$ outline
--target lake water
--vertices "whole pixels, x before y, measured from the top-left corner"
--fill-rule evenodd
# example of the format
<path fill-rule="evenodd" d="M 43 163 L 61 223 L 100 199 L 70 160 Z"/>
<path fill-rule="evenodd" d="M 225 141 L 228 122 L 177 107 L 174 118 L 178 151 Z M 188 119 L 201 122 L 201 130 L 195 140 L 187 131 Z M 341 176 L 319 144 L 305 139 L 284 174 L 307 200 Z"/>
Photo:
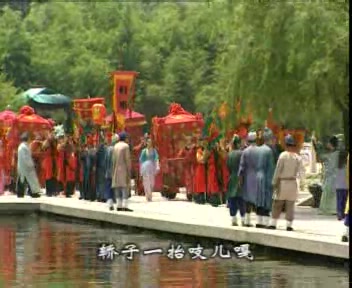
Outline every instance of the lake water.
<path fill-rule="evenodd" d="M 119 250 L 129 243 L 135 243 L 140 250 L 160 248 L 166 250 L 170 247 L 171 243 L 183 245 L 186 249 L 196 245 L 186 240 L 178 243 L 180 237 L 165 235 L 133 229 L 125 229 L 113 227 L 107 228 L 91 224 L 73 223 L 56 219 L 31 214 L 19 216 L 0 216 L 0 287 L 71 288 L 108 287 L 125 288 L 155 288 L 159 287 L 168 288 L 177 287 L 181 288 L 206 287 L 212 288 L 221 287 L 275 287 L 295 287 L 299 288 L 310 287 L 348 287 L 348 269 L 342 265 L 327 263 L 312 264 L 308 256 L 297 255 L 296 257 L 273 254 L 258 248 L 251 249 L 255 258 L 254 262 L 239 258 L 223 259 L 217 257 L 202 261 L 190 259 L 189 255 L 180 260 L 171 260 L 165 255 L 159 255 L 135 256 L 132 261 L 127 260 L 125 255 L 115 256 L 115 260 L 109 261 L 98 260 L 97 253 L 98 243 L 114 243 Z M 200 244 L 205 247 L 204 255 L 212 255 L 214 244 L 204 243 Z"/>

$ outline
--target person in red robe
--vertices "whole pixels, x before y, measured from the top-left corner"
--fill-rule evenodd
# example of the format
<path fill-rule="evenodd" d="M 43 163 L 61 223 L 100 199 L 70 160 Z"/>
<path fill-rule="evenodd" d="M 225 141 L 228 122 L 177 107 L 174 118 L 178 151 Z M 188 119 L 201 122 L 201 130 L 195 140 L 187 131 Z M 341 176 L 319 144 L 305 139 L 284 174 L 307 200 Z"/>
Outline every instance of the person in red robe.
<path fill-rule="evenodd" d="M 5 134 L 2 140 L 3 144 L 3 153 L 4 153 L 2 161 L 4 161 L 3 163 L 5 186 L 5 190 L 8 189 L 11 191 L 11 189 L 9 189 L 11 185 L 11 164 L 12 155 L 11 144 L 9 140 L 7 139 L 6 134 Z"/>
<path fill-rule="evenodd" d="M 218 176 L 219 168 L 219 156 L 218 149 L 219 148 L 215 147 L 210 152 L 207 163 L 207 199 L 210 204 L 215 207 L 219 205 L 221 201 L 221 197 L 220 193 L 221 191 L 221 187 L 219 181 L 219 175 L 220 175 L 221 178 L 221 170 Z"/>
<path fill-rule="evenodd" d="M 66 148 L 66 160 L 65 171 L 66 181 L 64 189 L 65 189 L 65 195 L 68 199 L 74 195 L 75 189 L 76 179 L 77 159 L 76 155 L 74 151 L 73 145 L 69 144 Z"/>
<path fill-rule="evenodd" d="M 64 162 L 65 158 L 65 143 L 66 141 L 64 137 L 62 136 L 63 137 L 59 137 L 57 147 L 57 155 L 56 160 L 57 172 L 58 192 L 60 193 L 64 190 L 65 180 Z"/>
<path fill-rule="evenodd" d="M 56 190 L 56 151 L 57 153 L 56 146 L 56 142 L 52 133 L 47 134 L 47 138 L 42 145 L 43 157 L 42 165 L 46 191 L 46 196 L 51 197 L 55 194 Z"/>
<path fill-rule="evenodd" d="M 187 194 L 187 198 L 191 201 L 192 199 L 194 184 L 195 167 L 196 161 L 196 146 L 192 144 L 191 139 L 187 139 L 187 141 L 184 147 L 178 152 L 177 157 L 178 158 L 184 158 L 184 164 L 183 168 L 184 176 L 184 181 Z"/>
<path fill-rule="evenodd" d="M 79 198 L 80 200 L 84 200 L 84 185 L 83 187 L 84 179 L 84 154 L 87 149 L 87 148 L 86 144 L 80 143 L 81 144 L 77 144 L 76 154 L 77 158 L 77 167 L 76 181 L 78 185 L 78 189 L 80 193 L 80 197 Z"/>
<path fill-rule="evenodd" d="M 200 139 L 196 152 L 196 156 L 195 173 L 194 180 L 193 197 L 194 201 L 198 204 L 205 204 L 206 200 L 207 183 L 206 182 L 206 164 L 208 153 L 208 152 L 205 148 L 205 143 L 201 140 Z"/>
<path fill-rule="evenodd" d="M 18 136 L 18 131 L 14 131 L 17 129 L 10 129 L 6 132 L 5 136 L 6 150 L 6 154 L 7 166 L 6 164 L 8 178 L 7 181 L 7 186 L 8 190 L 12 193 L 16 193 L 17 168 L 17 152 L 18 142 L 17 144 Z"/>
<path fill-rule="evenodd" d="M 221 196 L 222 203 L 224 203 L 225 197 L 224 197 L 227 190 L 229 178 L 230 175 L 227 166 L 227 158 L 229 150 L 226 144 L 226 140 L 224 137 L 220 142 L 219 148 L 218 151 L 220 158 L 221 171 L 222 181 L 221 185 L 222 191 L 221 189 L 222 197 Z"/>
<path fill-rule="evenodd" d="M 15 149 L 12 150 L 11 161 L 11 183 L 9 188 L 10 192 L 15 193 L 16 193 L 16 181 L 18 176 L 17 175 L 17 161 L 18 159 L 17 150 Z"/>

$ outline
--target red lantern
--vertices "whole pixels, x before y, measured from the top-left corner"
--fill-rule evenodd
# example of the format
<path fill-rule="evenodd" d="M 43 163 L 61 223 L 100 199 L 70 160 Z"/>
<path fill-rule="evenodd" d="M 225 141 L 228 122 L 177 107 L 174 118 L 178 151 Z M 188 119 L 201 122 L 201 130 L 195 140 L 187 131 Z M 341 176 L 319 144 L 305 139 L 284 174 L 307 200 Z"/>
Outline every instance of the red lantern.
<path fill-rule="evenodd" d="M 97 125 L 102 125 L 104 124 L 104 120 L 106 116 L 106 109 L 104 105 L 102 104 L 94 104 L 92 107 L 92 118 L 93 122 Z"/>

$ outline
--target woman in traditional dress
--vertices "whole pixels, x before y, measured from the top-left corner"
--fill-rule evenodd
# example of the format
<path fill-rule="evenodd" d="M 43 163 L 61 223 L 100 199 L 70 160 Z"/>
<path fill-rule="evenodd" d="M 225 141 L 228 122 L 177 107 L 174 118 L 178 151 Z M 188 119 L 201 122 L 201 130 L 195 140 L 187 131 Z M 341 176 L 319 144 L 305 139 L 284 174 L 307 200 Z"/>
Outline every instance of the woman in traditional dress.
<path fill-rule="evenodd" d="M 335 185 L 336 181 L 339 151 L 337 150 L 338 146 L 338 138 L 334 135 L 329 141 L 327 148 L 331 151 L 324 155 L 318 155 L 320 159 L 324 164 L 324 176 L 322 186 L 323 191 L 321 200 L 319 208 L 321 214 L 330 215 L 334 215 L 337 213 L 336 208 L 336 194 Z M 313 140 L 314 145 L 315 141 Z"/>
<path fill-rule="evenodd" d="M 145 133 L 147 134 L 140 138 L 140 142 L 138 145 L 134 146 L 132 150 L 133 156 L 136 159 L 138 159 L 141 154 L 142 150 L 147 147 L 146 146 L 147 136 L 149 134 Z M 137 168 L 135 172 L 136 172 L 135 179 L 135 186 L 136 194 L 142 196 L 140 195 L 145 195 L 143 185 L 143 180 L 140 174 L 140 169 Z M 138 165 L 139 167 L 139 162 Z"/>
<path fill-rule="evenodd" d="M 152 140 L 149 138 L 147 141 L 147 147 L 143 149 L 140 155 L 139 160 L 140 165 L 141 175 L 143 179 L 143 185 L 146 198 L 148 202 L 152 201 L 152 194 L 154 187 L 155 181 L 155 177 L 159 170 L 160 170 L 159 165 L 159 157 L 156 149 L 153 147 Z"/>
<path fill-rule="evenodd" d="M 195 178 L 193 192 L 194 193 L 193 197 L 194 201 L 198 204 L 205 204 L 206 199 L 205 198 L 205 194 L 207 190 L 206 183 L 206 159 L 207 161 L 208 152 L 205 148 L 205 146 L 202 139 L 199 140 L 196 155 L 195 174 Z"/>

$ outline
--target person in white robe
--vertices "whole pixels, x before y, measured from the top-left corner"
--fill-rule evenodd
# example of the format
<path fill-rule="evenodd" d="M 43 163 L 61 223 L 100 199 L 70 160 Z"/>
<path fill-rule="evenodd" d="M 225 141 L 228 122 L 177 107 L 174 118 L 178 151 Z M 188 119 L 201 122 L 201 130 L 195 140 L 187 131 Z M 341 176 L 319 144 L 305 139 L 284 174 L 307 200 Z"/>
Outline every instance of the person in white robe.
<path fill-rule="evenodd" d="M 295 202 L 298 196 L 299 190 L 298 179 L 301 186 L 303 186 L 303 180 L 305 176 L 305 170 L 302 159 L 296 152 L 296 144 L 294 138 L 290 135 L 285 136 L 286 151 L 281 153 L 277 163 L 272 182 L 275 191 L 273 195 L 272 214 L 271 224 L 267 227 L 270 229 L 276 229 L 277 222 L 283 209 L 284 204 L 287 223 L 286 231 L 293 231 L 292 224 L 294 217 Z"/>
<path fill-rule="evenodd" d="M 23 133 L 21 136 L 21 143 L 18 148 L 17 170 L 18 174 L 17 187 L 17 197 L 24 197 L 25 192 L 26 184 L 28 184 L 30 191 L 30 196 L 34 198 L 40 197 L 41 190 L 32 155 L 28 142 L 29 141 L 29 137 L 28 133 Z"/>
<path fill-rule="evenodd" d="M 143 185 L 147 201 L 152 201 L 152 194 L 154 187 L 155 181 L 155 177 L 159 170 L 159 157 L 157 151 L 153 146 L 152 141 L 153 140 L 149 139 L 147 141 L 147 147 L 142 150 L 139 160 L 141 173 L 143 181 Z"/>

